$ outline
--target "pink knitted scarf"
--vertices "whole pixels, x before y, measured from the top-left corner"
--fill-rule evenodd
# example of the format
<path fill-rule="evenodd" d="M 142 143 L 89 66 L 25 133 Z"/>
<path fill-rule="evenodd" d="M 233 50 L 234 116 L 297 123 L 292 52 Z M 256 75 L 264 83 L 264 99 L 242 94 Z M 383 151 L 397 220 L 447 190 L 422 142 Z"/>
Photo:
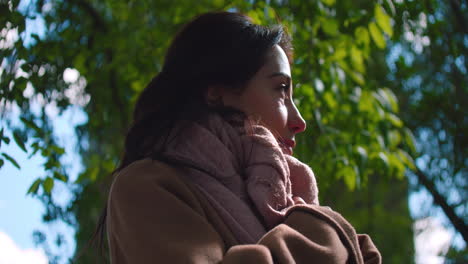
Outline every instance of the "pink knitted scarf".
<path fill-rule="evenodd" d="M 265 234 L 267 230 L 282 222 L 287 209 L 297 203 L 318 204 L 318 192 L 314 174 L 308 166 L 290 155 L 283 154 L 282 150 L 276 139 L 268 129 L 259 125 L 254 125 L 252 133 L 245 133 L 243 126 L 237 126 L 216 114 L 211 114 L 200 122 L 181 121 L 172 132 L 163 156 L 184 165 L 185 170 L 184 177 L 195 184 L 204 194 L 236 237 L 239 243 L 255 243 Z"/>

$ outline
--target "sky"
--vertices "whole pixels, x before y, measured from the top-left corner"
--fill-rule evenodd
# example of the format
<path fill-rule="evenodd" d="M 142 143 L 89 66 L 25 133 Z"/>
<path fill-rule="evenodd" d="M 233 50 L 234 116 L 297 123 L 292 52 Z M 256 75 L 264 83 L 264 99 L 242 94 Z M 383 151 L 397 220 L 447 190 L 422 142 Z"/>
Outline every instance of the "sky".
<path fill-rule="evenodd" d="M 23 167 L 19 170 L 7 161 L 0 170 L 0 178 L 2 183 L 0 186 L 0 231 L 16 234 L 16 238 L 23 245 L 29 247 L 33 246 L 31 239 L 32 235 L 28 230 L 38 227 L 41 219 L 42 210 L 42 206 L 40 202 L 32 197 L 26 197 L 25 194 L 36 175 L 35 174 L 40 166 L 41 159 L 37 157 L 27 160 L 27 155 L 18 148 L 10 143 L 9 145 L 2 144 L 1 151 L 12 154 Z"/>
<path fill-rule="evenodd" d="M 39 249 L 35 249 L 29 248 L 23 249 L 18 246 L 12 239 L 9 235 L 1 231 L 0 232 L 0 264 L 13 264 L 15 263 L 20 264 L 24 263 L 47 264 L 48 260 L 43 250 Z"/>
<path fill-rule="evenodd" d="M 28 161 L 28 165 L 23 167 L 21 171 L 7 163 L 0 169 L 0 178 L 1 182 L 0 187 L 0 264 L 15 263 L 44 263 L 45 255 L 42 249 L 35 249 L 32 237 L 32 233 L 34 229 L 44 228 L 44 224 L 40 221 L 43 210 L 42 204 L 37 200 L 31 197 L 26 197 L 25 194 L 34 177 L 35 171 L 40 166 L 39 159 L 35 158 Z M 10 146 L 5 147 L 2 145 L 1 150 L 13 154 L 22 154 L 18 152 L 19 148 Z M 26 155 L 15 155 L 22 164 L 26 164 L 24 159 Z M 14 258 L 18 262 L 11 262 Z M 17 258 L 24 255 L 28 257 Z M 35 256 L 34 261 L 30 260 Z"/>
<path fill-rule="evenodd" d="M 12 140 L 8 145 L 2 144 L 0 152 L 5 152 L 14 157 L 21 167 L 20 171 L 6 160 L 0 172 L 0 264 L 23 263 L 33 264 L 42 262 L 40 256 L 33 261 L 25 258 L 24 261 L 10 262 L 5 260 L 16 254 L 45 256 L 44 250 L 36 247 L 33 238 L 33 232 L 38 230 L 46 234 L 49 239 L 53 239 L 60 233 L 65 235 L 65 244 L 60 251 L 65 258 L 71 257 L 76 246 L 73 239 L 74 229 L 61 222 L 46 224 L 42 223 L 42 216 L 45 210 L 41 202 L 30 195 L 26 195 L 28 189 L 35 179 L 45 175 L 42 165 L 45 161 L 39 154 L 30 158 Z M 64 146 L 67 153 L 61 163 L 67 166 L 71 181 L 75 180 L 81 169 L 80 159 L 75 150 L 76 138 L 74 134 L 73 127 L 86 121 L 86 116 L 79 108 L 73 107 L 66 111 L 60 116 L 55 116 L 54 122 L 54 128 L 57 132 L 58 142 Z M 70 192 L 65 185 L 56 181 L 53 196 L 56 201 L 61 204 L 66 204 L 72 197 Z M 48 243 L 52 252 L 58 252 L 52 243 Z M 0 122 L 0 127 L 4 127 L 4 122 Z M 6 136 L 10 135 L 8 130 Z"/>
<path fill-rule="evenodd" d="M 0 264 L 25 263 L 31 264 L 48 263 L 44 248 L 35 246 L 33 232 L 37 230 L 45 233 L 49 240 L 53 240 L 60 233 L 65 235 L 65 244 L 60 252 L 66 258 L 72 255 L 76 246 L 73 239 L 74 229 L 61 222 L 46 224 L 42 223 L 42 216 L 45 210 L 43 205 L 38 199 L 26 194 L 33 181 L 37 178 L 45 175 L 42 165 L 45 161 L 39 154 L 30 158 L 12 140 L 9 145 L 2 144 L 0 152 L 5 152 L 14 157 L 21 167 L 21 171 L 6 161 L 0 172 Z M 37 113 L 44 107 L 49 117 L 53 119 L 54 130 L 59 143 L 65 148 L 67 154 L 61 162 L 69 166 L 68 171 L 71 181 L 75 180 L 81 168 L 80 158 L 75 150 L 76 138 L 73 130 L 76 125 L 86 122 L 87 118 L 79 106 L 89 101 L 89 97 L 83 96 L 83 89 L 87 82 L 73 69 L 68 69 L 64 74 L 64 80 L 71 85 L 65 95 L 76 105 L 68 109 L 60 116 L 55 105 L 45 105 L 41 97 L 32 98 L 31 108 Z M 10 48 L 18 38 L 22 37 L 26 45 L 31 41 L 30 35 L 34 33 L 43 36 L 44 30 L 44 22 L 40 15 L 33 19 L 26 19 L 26 34 L 19 37 L 17 31 L 13 30 L 0 33 L 6 35 L 6 41 L 0 41 L 0 48 Z M 62 184 L 56 184 L 52 196 L 61 204 L 66 204 L 72 197 L 70 191 Z M 19 124 L 19 108 L 13 105 L 7 106 L 9 112 L 8 119 L 12 120 L 13 124 Z M 21 0 L 18 10 L 24 12 L 32 0 Z M 30 98 L 35 90 L 29 84 L 23 95 Z M 57 252 L 57 248 L 51 243 L 47 243 L 50 251 Z M 5 127 L 5 120 L 0 120 L 0 128 Z M 7 130 L 6 134 L 11 137 L 11 132 Z M 0 60 L 0 75 L 2 66 Z"/>

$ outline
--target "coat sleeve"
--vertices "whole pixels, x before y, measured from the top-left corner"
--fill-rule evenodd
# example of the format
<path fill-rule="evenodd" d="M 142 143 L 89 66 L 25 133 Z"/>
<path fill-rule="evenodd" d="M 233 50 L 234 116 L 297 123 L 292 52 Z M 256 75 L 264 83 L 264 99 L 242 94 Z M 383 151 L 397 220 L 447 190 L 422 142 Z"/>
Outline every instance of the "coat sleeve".
<path fill-rule="evenodd" d="M 107 226 L 111 260 L 112 264 L 145 263 L 225 263 L 229 264 L 250 263 L 266 264 L 281 263 L 346 263 L 348 258 L 348 249 L 342 244 L 342 239 L 334 226 L 304 210 L 289 213 L 285 222 L 272 229 L 256 244 L 234 246 L 227 249 L 221 236 L 212 225 L 208 222 L 198 201 L 192 192 L 181 183 L 167 177 L 155 177 L 154 172 L 144 172 L 138 175 L 131 173 L 122 174 L 117 177 L 112 186 L 108 203 L 108 211 Z M 163 175 L 164 171 L 157 173 Z"/>

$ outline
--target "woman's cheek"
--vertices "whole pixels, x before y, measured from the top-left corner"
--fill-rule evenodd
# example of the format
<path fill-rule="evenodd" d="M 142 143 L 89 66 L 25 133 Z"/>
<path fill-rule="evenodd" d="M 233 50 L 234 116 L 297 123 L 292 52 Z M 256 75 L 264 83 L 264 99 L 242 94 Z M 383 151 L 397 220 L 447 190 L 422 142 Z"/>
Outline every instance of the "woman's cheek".
<path fill-rule="evenodd" d="M 287 109 L 285 105 L 281 104 L 280 104 L 273 107 L 272 107 L 268 114 L 266 119 L 269 126 L 281 134 L 284 130 L 287 124 Z"/>
<path fill-rule="evenodd" d="M 282 104 L 280 108 L 279 107 L 279 111 L 278 115 L 281 121 L 282 126 L 285 127 L 287 125 L 288 113 L 288 107 L 287 109 L 286 105 Z"/>

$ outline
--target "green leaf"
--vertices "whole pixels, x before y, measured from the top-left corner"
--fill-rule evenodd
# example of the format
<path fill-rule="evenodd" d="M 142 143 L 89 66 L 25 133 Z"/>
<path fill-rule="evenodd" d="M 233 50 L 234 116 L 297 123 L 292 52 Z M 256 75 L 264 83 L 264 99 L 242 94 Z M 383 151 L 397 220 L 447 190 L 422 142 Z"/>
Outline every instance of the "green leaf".
<path fill-rule="evenodd" d="M 347 74 L 349 74 L 352 80 L 356 82 L 356 83 L 360 85 L 364 85 L 365 83 L 365 82 L 364 78 L 362 74 L 356 71 L 351 71 Z"/>
<path fill-rule="evenodd" d="M 326 34 L 333 36 L 337 35 L 339 32 L 339 28 L 337 20 L 329 19 L 324 18 L 323 20 L 322 18 L 321 24 L 322 28 Z"/>
<path fill-rule="evenodd" d="M 0 131 L 0 146 L 1 148 L 1 144 L 3 140 L 3 134 L 4 130 L 3 127 Z"/>
<path fill-rule="evenodd" d="M 86 176 L 86 172 L 83 172 L 79 174 L 77 178 L 74 182 L 76 184 L 80 184 L 87 178 Z"/>
<path fill-rule="evenodd" d="M 376 5 L 374 9 L 374 13 L 378 26 L 387 34 L 388 34 L 391 38 L 393 34 L 393 29 L 391 25 L 391 19 L 388 15 L 380 5 Z"/>
<path fill-rule="evenodd" d="M 336 0 L 321 0 L 321 2 L 328 6 L 333 6 L 336 2 Z"/>
<path fill-rule="evenodd" d="M 262 24 L 261 21 L 262 23 L 261 15 L 260 17 L 259 12 L 253 9 L 249 11 L 248 10 L 247 14 L 251 19 L 252 17 L 253 22 L 256 24 Z"/>
<path fill-rule="evenodd" d="M 4 142 L 8 145 L 10 142 L 10 138 L 8 137 L 3 137 L 3 142 Z"/>
<path fill-rule="evenodd" d="M 387 113 L 386 116 L 387 120 L 389 120 L 395 127 L 400 128 L 403 126 L 403 123 L 400 118 L 395 115 L 391 113 Z"/>
<path fill-rule="evenodd" d="M 36 154 L 40 149 L 39 143 L 37 142 L 33 142 L 35 143 L 31 144 L 31 146 L 33 150 L 28 157 L 29 158 L 30 158 Z"/>
<path fill-rule="evenodd" d="M 383 135 L 378 134 L 376 135 L 375 135 L 377 139 L 377 141 L 380 147 L 383 149 L 386 147 L 385 144 L 385 142 L 382 136 Z"/>
<path fill-rule="evenodd" d="M 9 162 L 13 164 L 12 165 L 19 169 L 20 169 L 20 165 L 16 162 L 16 160 L 7 154 L 6 153 L 2 153 L 2 156 L 9 161 L 11 161 Z"/>
<path fill-rule="evenodd" d="M 65 149 L 56 145 L 52 145 L 51 148 L 56 154 L 61 155 L 65 153 Z"/>
<path fill-rule="evenodd" d="M 400 158 L 392 153 L 387 155 L 388 157 L 389 163 L 391 167 L 395 172 L 397 178 L 401 180 L 402 178 L 403 180 L 405 169 L 405 164 L 399 159 Z"/>
<path fill-rule="evenodd" d="M 388 7 L 389 10 L 390 8 L 390 12 L 392 16 L 395 16 L 396 12 L 395 6 L 394 5 L 392 1 L 393 0 L 386 0 L 385 2 Z"/>
<path fill-rule="evenodd" d="M 98 167 L 93 167 L 95 168 L 92 168 L 88 175 L 88 177 L 92 182 L 96 181 L 97 178 L 100 170 Z"/>
<path fill-rule="evenodd" d="M 390 166 L 389 161 L 387 155 L 383 152 L 379 152 L 378 157 L 382 162 L 384 164 L 385 168 L 389 168 Z"/>
<path fill-rule="evenodd" d="M 407 128 L 404 128 L 404 134 L 405 142 L 409 149 L 411 154 L 414 155 L 418 152 L 417 151 L 415 143 L 416 141 L 414 136 L 411 130 Z"/>
<path fill-rule="evenodd" d="M 22 138 L 21 137 L 17 131 L 14 131 L 13 133 L 13 137 L 17 145 L 26 153 L 27 153 L 27 150 Z"/>
<path fill-rule="evenodd" d="M 68 178 L 67 176 L 63 174 L 58 172 L 54 172 L 53 176 L 54 178 L 66 183 L 67 181 L 68 183 Z"/>
<path fill-rule="evenodd" d="M 265 13 L 269 16 L 267 17 L 272 20 L 276 18 L 277 16 L 275 9 L 270 6 L 266 6 L 265 8 L 267 12 Z"/>
<path fill-rule="evenodd" d="M 42 181 L 42 179 L 36 179 L 31 185 L 28 190 L 27 193 L 28 194 L 36 194 L 40 185 L 41 185 Z"/>
<path fill-rule="evenodd" d="M 8 145 L 10 140 L 9 139 L 8 137 L 4 136 L 4 129 L 3 127 L 0 131 L 0 147 L 1 145 L 2 140 L 4 142 Z"/>
<path fill-rule="evenodd" d="M 358 102 L 358 108 L 360 112 L 372 113 L 374 112 L 373 101 L 369 92 L 365 91 L 363 92 L 362 93 L 360 99 Z"/>
<path fill-rule="evenodd" d="M 377 90 L 378 91 L 373 93 L 374 98 L 376 98 L 382 107 L 387 110 L 395 113 L 398 112 L 398 102 L 396 97 L 392 91 L 390 89 L 386 88 L 382 88 Z"/>
<path fill-rule="evenodd" d="M 353 81 L 360 85 L 364 85 L 365 81 L 362 74 L 357 71 L 350 69 L 346 62 L 344 61 L 339 61 L 338 63 L 341 68 L 350 76 Z"/>
<path fill-rule="evenodd" d="M 343 175 L 344 180 L 347 187 L 352 191 L 355 189 L 356 185 L 356 180 L 357 176 L 355 170 L 351 167 L 350 166 L 346 166 L 341 170 Z"/>
<path fill-rule="evenodd" d="M 54 186 L 54 181 L 51 177 L 47 177 L 44 181 L 43 184 L 44 190 L 47 194 L 51 194 L 51 192 Z"/>
<path fill-rule="evenodd" d="M 326 91 L 324 94 L 324 97 L 323 97 L 325 101 L 331 110 L 337 107 L 337 103 L 336 99 L 330 91 Z"/>
<path fill-rule="evenodd" d="M 29 63 L 25 63 L 23 64 L 22 64 L 20 68 L 25 72 L 27 73 L 32 70 L 30 69 L 32 68 L 30 64 Z"/>
<path fill-rule="evenodd" d="M 23 123 L 28 127 L 34 130 L 38 135 L 42 135 L 43 133 L 42 131 L 33 121 L 25 119 L 25 118 L 22 117 L 20 118 Z"/>
<path fill-rule="evenodd" d="M 335 51 L 332 57 L 335 60 L 340 60 L 346 57 L 347 53 L 347 50 L 342 46 L 338 46 L 340 47 L 336 47 Z"/>
<path fill-rule="evenodd" d="M 353 65 L 356 70 L 361 73 L 363 73 L 365 72 L 365 68 L 362 54 L 361 50 L 360 50 L 355 46 L 353 45 L 351 48 L 350 52 L 352 65 Z"/>
<path fill-rule="evenodd" d="M 383 49 L 385 48 L 386 44 L 384 37 L 382 33 L 375 22 L 371 22 L 369 25 L 369 28 L 370 34 L 374 42 L 378 48 Z"/>
<path fill-rule="evenodd" d="M 60 168 L 60 164 L 57 159 L 53 156 L 50 156 L 48 159 L 43 165 L 46 170 L 50 170 L 54 168 Z"/>
<path fill-rule="evenodd" d="M 392 130 L 388 132 L 388 139 L 389 143 L 388 145 L 392 148 L 394 148 L 398 146 L 401 142 L 401 135 L 398 131 L 394 130 Z"/>
<path fill-rule="evenodd" d="M 359 154 L 359 155 L 363 161 L 367 160 L 368 156 L 366 149 L 360 146 L 359 145 L 356 149 L 356 150 Z"/>
<path fill-rule="evenodd" d="M 393 91 L 388 88 L 382 88 L 380 89 L 379 89 L 378 93 L 385 99 L 390 110 L 396 113 L 397 111 L 398 113 L 398 100 L 396 96 L 393 92 Z"/>
<path fill-rule="evenodd" d="M 4 160 L 2 159 L 0 159 L 0 168 L 3 167 L 4 163 Z"/>
<path fill-rule="evenodd" d="M 416 168 L 414 160 L 406 151 L 399 149 L 397 152 L 397 154 L 401 161 L 410 169 L 414 171 Z"/>
<path fill-rule="evenodd" d="M 362 26 L 360 26 L 355 29 L 355 33 L 354 34 L 356 38 L 358 44 L 361 44 L 368 45 L 370 41 L 370 38 L 368 30 L 364 27 Z"/>
<path fill-rule="evenodd" d="M 15 80 L 15 84 L 14 88 L 16 91 L 20 91 L 23 92 L 26 88 L 28 80 L 24 77 L 20 77 Z"/>

